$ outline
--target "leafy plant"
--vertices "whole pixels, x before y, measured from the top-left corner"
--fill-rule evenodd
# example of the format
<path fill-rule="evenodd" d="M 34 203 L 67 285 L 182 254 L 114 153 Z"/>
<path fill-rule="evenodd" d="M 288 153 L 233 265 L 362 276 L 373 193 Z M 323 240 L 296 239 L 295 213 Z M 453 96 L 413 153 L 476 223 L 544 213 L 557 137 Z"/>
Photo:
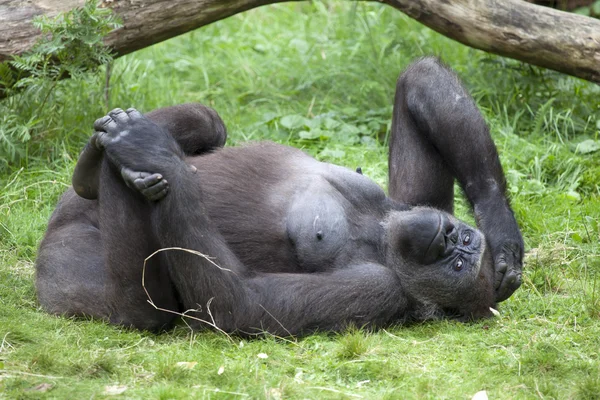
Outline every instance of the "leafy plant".
<path fill-rule="evenodd" d="M 69 77 L 79 81 L 87 76 L 89 71 L 96 71 L 99 66 L 109 63 L 113 58 L 111 51 L 103 44 L 103 38 L 113 29 L 120 25 L 110 9 L 98 8 L 96 0 L 87 0 L 83 7 L 76 8 L 52 18 L 44 16 L 33 19 L 33 25 L 41 31 L 41 37 L 28 52 L 22 55 L 15 55 L 11 61 L 0 64 L 0 90 L 3 96 L 11 98 L 4 99 L 0 105 L 0 115 L 4 115 L 0 130 L 0 157 L 7 163 L 13 162 L 26 152 L 26 144 L 32 139 L 40 121 L 45 120 L 44 110 L 49 98 L 62 78 Z M 30 115 L 15 115 L 15 110 L 28 110 Z"/>
<path fill-rule="evenodd" d="M 98 8 L 96 0 L 87 0 L 84 6 L 80 8 L 76 8 L 52 18 L 45 16 L 36 17 L 33 21 L 33 25 L 41 31 L 42 36 L 26 54 L 13 57 L 9 64 L 17 70 L 21 77 L 14 82 L 13 87 L 20 88 L 39 83 L 40 80 L 47 81 L 54 81 L 67 76 L 76 78 L 81 77 L 88 71 L 95 70 L 101 65 L 108 63 L 113 59 L 109 49 L 103 44 L 103 38 L 113 29 L 120 25 L 112 11 L 107 8 Z"/>

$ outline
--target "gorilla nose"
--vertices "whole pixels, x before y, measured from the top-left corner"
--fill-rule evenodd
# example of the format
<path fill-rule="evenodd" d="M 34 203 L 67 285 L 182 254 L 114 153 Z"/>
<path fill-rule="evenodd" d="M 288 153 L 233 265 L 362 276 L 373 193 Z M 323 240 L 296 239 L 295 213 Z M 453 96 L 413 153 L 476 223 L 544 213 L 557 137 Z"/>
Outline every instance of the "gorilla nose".
<path fill-rule="evenodd" d="M 456 228 L 452 223 L 446 216 L 442 215 L 442 232 L 444 232 L 444 238 L 446 247 L 446 251 L 453 249 L 456 244 L 458 240 L 458 232 Z"/>
<path fill-rule="evenodd" d="M 431 264 L 448 255 L 455 249 L 458 239 L 458 233 L 456 228 L 450 220 L 450 216 L 443 212 L 436 212 L 429 209 L 417 209 L 396 214 L 394 221 L 393 229 L 397 235 L 396 238 L 397 248 L 400 254 L 422 264 Z"/>
<path fill-rule="evenodd" d="M 446 215 L 443 214 L 439 214 L 439 226 L 426 252 L 424 261 L 431 263 L 441 258 L 451 254 L 458 240 L 458 232 L 456 228 Z"/>

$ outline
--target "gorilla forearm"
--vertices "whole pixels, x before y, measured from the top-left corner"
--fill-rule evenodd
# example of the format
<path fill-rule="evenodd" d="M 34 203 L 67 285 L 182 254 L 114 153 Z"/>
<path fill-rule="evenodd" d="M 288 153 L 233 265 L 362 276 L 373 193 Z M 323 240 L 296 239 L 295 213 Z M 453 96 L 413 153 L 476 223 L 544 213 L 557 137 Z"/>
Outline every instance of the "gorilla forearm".
<path fill-rule="evenodd" d="M 103 151 L 99 149 L 89 140 L 84 149 L 80 155 L 73 174 L 72 181 L 73 188 L 78 195 L 86 199 L 92 200 L 98 198 L 99 177 L 100 173 L 100 167 L 103 156 Z"/>
<path fill-rule="evenodd" d="M 257 295 L 260 315 L 252 321 L 242 330 L 252 333 L 258 333 L 262 330 L 282 335 L 304 333 L 308 333 L 319 330 L 324 331 L 339 331 L 351 325 L 358 327 L 381 327 L 408 315 L 409 305 L 397 275 L 390 269 L 378 264 L 367 263 L 347 267 L 326 273 L 304 274 L 259 274 L 247 282 Z"/>

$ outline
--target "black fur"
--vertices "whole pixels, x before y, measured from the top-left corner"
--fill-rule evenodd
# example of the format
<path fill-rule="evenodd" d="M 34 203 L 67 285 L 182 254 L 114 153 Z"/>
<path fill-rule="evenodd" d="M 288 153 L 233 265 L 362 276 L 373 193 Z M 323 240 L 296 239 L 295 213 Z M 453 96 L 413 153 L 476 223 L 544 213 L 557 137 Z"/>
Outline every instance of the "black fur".
<path fill-rule="evenodd" d="M 36 281 L 39 301 L 49 312 L 70 315 L 88 315 L 107 319 L 114 323 L 154 330 L 169 327 L 176 316 L 151 306 L 141 285 L 143 260 L 158 249 L 172 247 L 194 250 L 211 258 L 180 250 L 163 251 L 152 258 L 146 267 L 145 286 L 157 307 L 184 313 L 209 322 L 190 321 L 197 329 L 212 324 L 225 331 L 251 335 L 265 331 L 282 335 L 305 333 L 316 330 L 340 330 L 348 325 L 379 326 L 396 322 L 454 316 L 465 319 L 490 316 L 489 308 L 510 295 L 520 284 L 523 242 L 505 194 L 506 186 L 497 153 L 482 117 L 455 75 L 433 58 L 418 60 L 398 80 L 390 147 L 390 197 L 361 173 L 316 161 L 299 150 L 270 143 L 257 143 L 237 148 L 223 148 L 227 131 L 215 111 L 194 103 L 153 111 L 145 117 L 134 110 L 115 110 L 95 123 L 96 131 L 81 156 L 73 178 L 74 188 L 66 192 L 49 222 L 48 230 L 39 250 Z M 452 217 L 453 177 L 457 177 L 474 209 L 481 232 Z"/>

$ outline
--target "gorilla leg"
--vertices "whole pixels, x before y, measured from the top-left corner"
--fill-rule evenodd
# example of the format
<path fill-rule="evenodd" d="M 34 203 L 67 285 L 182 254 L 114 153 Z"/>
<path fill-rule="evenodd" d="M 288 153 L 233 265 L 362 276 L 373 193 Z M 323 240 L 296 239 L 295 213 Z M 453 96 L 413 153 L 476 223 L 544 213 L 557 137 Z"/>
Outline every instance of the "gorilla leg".
<path fill-rule="evenodd" d="M 246 269 L 235 256 L 208 217 L 202 203 L 202 191 L 194 174 L 187 167 L 175 171 L 163 171 L 171 183 L 171 191 L 165 198 L 153 205 L 151 217 L 154 231 L 162 247 L 181 247 L 194 250 L 210 257 L 218 266 L 198 255 L 183 251 L 167 251 L 165 255 L 171 277 L 186 310 L 194 309 L 196 313 L 191 315 L 210 321 L 224 331 L 246 334 L 258 334 L 266 331 L 278 335 L 300 334 L 316 330 L 342 330 L 349 324 L 360 326 L 383 325 L 405 311 L 407 304 L 397 274 L 391 269 L 373 263 L 349 266 L 327 273 L 300 274 L 282 273 L 254 273 Z M 202 326 L 193 320 L 190 324 L 195 327 Z"/>
<path fill-rule="evenodd" d="M 454 204 L 454 178 L 443 158 L 426 135 L 417 127 L 416 122 L 411 116 L 407 99 L 404 94 L 406 90 L 405 86 L 412 84 L 406 78 L 408 71 L 400 77 L 398 82 L 393 114 L 388 166 L 389 170 L 389 197 L 404 204 L 430 206 L 453 214 Z"/>
<path fill-rule="evenodd" d="M 434 58 L 425 58 L 413 64 L 399 77 L 395 99 L 389 164 L 390 196 L 396 200 L 415 205 L 429 205 L 451 212 L 453 200 L 453 177 L 457 178 L 474 210 L 478 225 L 485 234 L 493 255 L 496 269 L 497 300 L 501 301 L 507 298 L 520 286 L 524 243 L 506 195 L 506 184 L 496 148 L 492 140 L 487 126 L 473 100 L 461 84 L 457 76 Z"/>
<path fill-rule="evenodd" d="M 44 238 L 40 245 L 36 262 L 36 286 L 39 303 L 50 313 L 73 316 L 89 316 L 143 329 L 157 329 L 168 327 L 175 316 L 154 309 L 147 301 L 147 297 L 141 286 L 141 280 L 144 258 L 157 248 L 156 242 L 151 235 L 147 235 L 148 222 L 144 215 L 148 206 L 143 200 L 131 198 L 136 192 L 121 189 L 122 184 L 109 169 L 106 161 L 102 161 L 104 172 L 100 174 L 102 199 L 107 199 L 106 203 L 83 199 L 72 190 L 68 190 L 63 196 L 51 218 Z M 148 261 L 146 273 L 146 287 L 158 307 L 177 310 L 178 304 L 165 268 L 161 263 L 162 255 Z M 115 207 L 115 199 L 122 197 L 124 201 Z"/>
<path fill-rule="evenodd" d="M 40 245 L 36 262 L 36 288 L 38 300 L 46 311 L 57 314 L 74 315 L 84 315 L 108 319 L 110 312 L 105 300 L 105 285 L 107 278 L 102 254 L 101 239 L 96 212 L 97 202 L 83 199 L 69 189 L 61 198 L 49 222 L 47 231 Z"/>
<path fill-rule="evenodd" d="M 174 316 L 157 310 L 148 303 L 148 298 L 142 286 L 144 259 L 159 248 L 158 240 L 153 234 L 148 216 L 151 205 L 138 194 L 127 187 L 115 169 L 105 157 L 101 164 L 100 187 L 98 207 L 99 230 L 102 238 L 101 245 L 107 280 L 106 291 L 106 299 L 111 311 L 109 318 L 112 323 L 152 330 L 168 327 Z M 145 277 L 145 286 L 156 306 L 175 311 L 180 308 L 162 255 L 158 254 L 146 264 Z"/>
<path fill-rule="evenodd" d="M 146 116 L 162 128 L 168 131 L 177 142 L 185 154 L 189 156 L 203 154 L 224 146 L 227 136 L 225 125 L 215 110 L 198 103 L 189 103 L 158 109 L 150 112 Z M 82 197 L 88 199 L 96 199 L 98 195 L 100 168 L 103 152 L 98 146 L 94 136 L 84 149 L 79 158 L 72 179 L 74 190 Z M 134 186 L 133 181 L 137 171 L 129 171 L 131 177 L 130 186 Z"/>

